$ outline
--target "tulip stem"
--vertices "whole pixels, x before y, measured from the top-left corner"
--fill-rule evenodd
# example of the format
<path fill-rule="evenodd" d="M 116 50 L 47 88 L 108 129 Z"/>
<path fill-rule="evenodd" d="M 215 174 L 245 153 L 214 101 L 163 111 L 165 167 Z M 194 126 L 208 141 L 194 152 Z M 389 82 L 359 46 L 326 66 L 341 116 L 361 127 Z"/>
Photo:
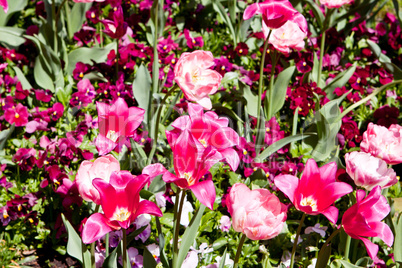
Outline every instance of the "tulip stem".
<path fill-rule="evenodd" d="M 257 108 L 257 126 L 256 124 L 257 131 L 257 135 L 258 135 L 260 131 L 260 127 L 261 107 L 261 98 L 263 91 L 263 74 L 265 62 L 265 59 L 269 42 L 269 39 L 272 31 L 270 30 L 268 35 L 265 41 L 263 50 L 262 55 L 260 66 L 259 89 L 258 87 L 258 91 Z M 256 151 L 257 157 L 259 154 L 260 148 L 256 147 Z"/>
<path fill-rule="evenodd" d="M 318 71 L 317 80 L 317 87 L 320 87 L 321 85 L 321 78 L 322 70 L 323 60 L 325 45 L 326 33 L 325 29 L 322 34 L 320 50 L 320 55 Z"/>
<path fill-rule="evenodd" d="M 106 259 L 109 255 L 109 233 L 107 233 L 105 237 L 105 251 Z"/>
<path fill-rule="evenodd" d="M 237 268 L 238 267 L 238 263 L 242 250 L 242 248 L 246 238 L 246 235 L 244 234 L 243 233 L 239 243 L 236 254 L 234 261 L 234 268 Z"/>
<path fill-rule="evenodd" d="M 178 240 L 180 227 L 180 223 L 181 217 L 184 201 L 186 194 L 186 192 L 179 189 L 178 190 L 175 202 L 175 210 L 174 210 L 176 214 L 175 217 L 175 227 L 174 231 L 173 250 L 173 268 L 179 267 L 177 265 L 179 249 L 178 248 Z M 181 194 L 180 197 L 180 201 L 179 198 L 179 194 Z"/>
<path fill-rule="evenodd" d="M 275 74 L 275 70 L 277 62 L 279 58 L 276 50 L 274 50 L 273 54 L 272 52 L 271 63 L 272 61 L 271 68 L 271 72 L 269 89 L 268 107 L 267 116 L 266 120 L 268 121 L 272 118 L 273 114 L 272 107 L 273 101 L 273 97 Z"/>
<path fill-rule="evenodd" d="M 306 215 L 304 212 L 303 214 L 299 224 L 296 235 L 293 246 L 292 250 L 291 259 L 290 268 L 293 268 L 294 264 L 294 260 L 296 251 L 297 244 L 300 234 L 303 223 L 305 219 Z"/>
<path fill-rule="evenodd" d="M 351 238 L 348 234 L 347 237 L 345 247 L 344 260 L 348 260 L 349 258 L 350 246 L 351 242 Z"/>
<path fill-rule="evenodd" d="M 317 259 L 319 260 L 321 256 L 325 250 L 325 249 L 333 238 L 343 229 L 341 228 L 337 229 L 336 229 L 326 241 L 322 247 L 318 255 Z"/>
<path fill-rule="evenodd" d="M 127 240 L 126 229 L 122 228 L 123 236 L 123 257 L 122 255 L 123 261 L 123 268 L 127 268 Z"/>

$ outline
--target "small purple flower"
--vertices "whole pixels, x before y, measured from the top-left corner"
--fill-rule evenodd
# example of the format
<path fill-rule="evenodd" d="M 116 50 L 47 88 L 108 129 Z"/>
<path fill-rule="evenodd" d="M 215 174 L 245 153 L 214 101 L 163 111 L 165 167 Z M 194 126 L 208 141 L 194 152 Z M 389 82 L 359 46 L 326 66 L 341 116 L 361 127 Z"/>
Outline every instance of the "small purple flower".
<path fill-rule="evenodd" d="M 109 237 L 109 245 L 112 247 L 117 247 L 122 238 L 123 234 L 122 236 L 122 230 L 116 230 L 118 231 L 114 231 L 110 232 Z"/>
<path fill-rule="evenodd" d="M 220 222 L 220 226 L 219 228 L 224 232 L 229 232 L 231 225 L 231 221 L 229 217 L 225 215 L 221 217 Z"/>
<path fill-rule="evenodd" d="M 326 234 L 326 230 L 329 228 L 325 226 L 321 227 L 319 223 L 315 224 L 315 225 L 311 227 L 311 226 L 306 228 L 305 230 L 305 234 L 309 234 L 313 232 L 317 233 L 322 237 L 324 238 Z"/>
<path fill-rule="evenodd" d="M 133 247 L 131 247 L 127 249 L 127 253 L 130 260 L 131 267 L 134 268 L 142 268 L 143 266 L 143 256 L 139 255 L 139 253 L 137 249 Z"/>

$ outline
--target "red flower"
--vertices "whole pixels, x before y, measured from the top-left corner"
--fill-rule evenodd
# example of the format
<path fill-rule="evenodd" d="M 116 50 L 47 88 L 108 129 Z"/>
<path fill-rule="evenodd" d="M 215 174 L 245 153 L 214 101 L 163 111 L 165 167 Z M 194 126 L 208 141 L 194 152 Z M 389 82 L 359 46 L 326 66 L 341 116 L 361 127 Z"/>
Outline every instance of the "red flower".
<path fill-rule="evenodd" d="M 22 104 L 18 103 L 17 106 L 10 108 L 5 111 L 5 120 L 11 124 L 16 124 L 14 125 L 18 127 L 21 126 L 25 126 L 28 122 L 28 116 L 29 116 L 27 107 L 23 106 Z"/>

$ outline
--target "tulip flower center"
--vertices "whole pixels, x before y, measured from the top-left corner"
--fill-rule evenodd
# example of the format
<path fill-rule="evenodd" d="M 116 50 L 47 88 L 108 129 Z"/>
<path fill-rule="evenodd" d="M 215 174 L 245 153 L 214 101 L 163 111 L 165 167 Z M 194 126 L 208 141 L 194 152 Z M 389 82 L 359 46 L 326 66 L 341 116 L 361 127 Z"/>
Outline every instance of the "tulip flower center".
<path fill-rule="evenodd" d="M 191 81 L 194 83 L 198 82 L 201 78 L 200 75 L 201 77 L 200 71 L 197 69 L 195 70 L 191 73 Z"/>
<path fill-rule="evenodd" d="M 206 139 L 200 139 L 199 142 L 205 147 L 207 147 L 208 144 L 207 143 L 205 140 Z"/>
<path fill-rule="evenodd" d="M 113 130 L 109 130 L 106 137 L 114 142 L 116 142 L 119 137 L 119 133 Z"/>
<path fill-rule="evenodd" d="M 184 173 L 184 177 L 187 181 L 189 186 L 193 185 L 195 182 L 195 178 L 192 177 L 191 174 L 187 173 Z"/>
<path fill-rule="evenodd" d="M 317 201 L 310 196 L 309 197 L 305 197 L 301 200 L 300 204 L 303 206 L 309 206 L 311 207 L 313 211 L 317 211 L 318 210 L 317 205 Z"/>
<path fill-rule="evenodd" d="M 113 218 L 115 220 L 120 221 L 118 222 L 123 222 L 127 220 L 128 220 L 131 215 L 131 214 L 126 208 L 122 208 L 120 209 L 114 213 Z"/>

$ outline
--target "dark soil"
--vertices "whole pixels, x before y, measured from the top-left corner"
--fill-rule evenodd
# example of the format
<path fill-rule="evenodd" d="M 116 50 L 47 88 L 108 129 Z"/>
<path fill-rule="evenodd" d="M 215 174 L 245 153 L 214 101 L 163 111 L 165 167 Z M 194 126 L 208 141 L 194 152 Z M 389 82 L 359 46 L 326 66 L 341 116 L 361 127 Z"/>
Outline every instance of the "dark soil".
<path fill-rule="evenodd" d="M 21 265 L 36 268 L 65 268 L 74 267 L 78 268 L 82 267 L 78 261 L 72 258 L 67 255 L 62 255 L 53 250 L 45 249 L 40 249 L 30 252 L 23 252 L 24 257 L 34 256 L 37 258 L 33 261 L 28 262 Z"/>

